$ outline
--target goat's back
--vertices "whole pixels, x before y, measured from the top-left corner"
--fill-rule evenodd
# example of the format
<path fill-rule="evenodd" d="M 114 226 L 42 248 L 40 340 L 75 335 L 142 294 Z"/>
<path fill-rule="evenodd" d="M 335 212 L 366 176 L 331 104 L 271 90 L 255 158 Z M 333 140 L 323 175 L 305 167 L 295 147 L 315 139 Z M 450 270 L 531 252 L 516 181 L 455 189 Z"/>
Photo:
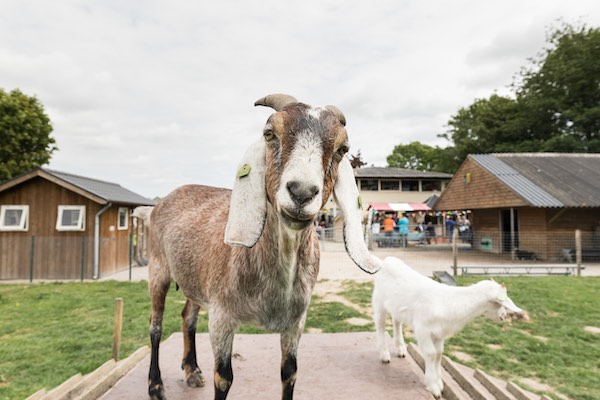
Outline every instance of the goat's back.
<path fill-rule="evenodd" d="M 231 191 L 227 189 L 198 185 L 188 185 L 177 188 L 157 204 L 151 214 L 150 237 L 151 242 L 150 261 L 150 277 L 157 275 L 168 275 L 182 286 L 190 283 L 197 287 L 200 282 L 208 278 L 206 268 L 197 268 L 201 265 L 216 264 L 223 264 L 228 257 L 231 250 L 224 242 L 224 233 L 229 211 Z"/>

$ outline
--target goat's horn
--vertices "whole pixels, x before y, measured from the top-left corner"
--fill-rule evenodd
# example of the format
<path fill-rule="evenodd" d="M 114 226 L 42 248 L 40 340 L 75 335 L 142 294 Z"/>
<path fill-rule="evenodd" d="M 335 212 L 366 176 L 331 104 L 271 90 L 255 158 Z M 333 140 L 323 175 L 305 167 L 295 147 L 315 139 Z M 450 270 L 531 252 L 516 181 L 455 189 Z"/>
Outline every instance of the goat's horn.
<path fill-rule="evenodd" d="M 324 108 L 330 111 L 337 117 L 341 124 L 345 126 L 346 124 L 346 120 L 344 115 L 336 106 L 330 105 L 328 105 Z"/>
<path fill-rule="evenodd" d="M 264 97 L 260 99 L 255 102 L 255 106 L 265 106 L 270 107 L 277 111 L 281 111 L 285 106 L 291 103 L 296 103 L 299 101 L 293 97 L 289 95 L 283 94 L 272 94 Z"/>

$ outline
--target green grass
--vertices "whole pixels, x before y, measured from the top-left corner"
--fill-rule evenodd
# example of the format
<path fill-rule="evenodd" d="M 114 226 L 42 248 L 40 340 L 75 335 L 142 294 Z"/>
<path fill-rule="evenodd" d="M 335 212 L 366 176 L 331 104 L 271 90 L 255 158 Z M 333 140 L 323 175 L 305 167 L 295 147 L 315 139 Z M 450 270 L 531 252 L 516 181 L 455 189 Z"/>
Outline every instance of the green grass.
<path fill-rule="evenodd" d="M 22 399 L 43 387 L 55 387 L 76 373 L 88 373 L 111 358 L 115 297 L 122 297 L 124 302 L 121 356 L 125 357 L 138 348 L 149 343 L 148 333 L 149 302 L 146 282 L 98 282 L 94 283 L 60 283 L 25 285 L 0 285 L 0 399 Z M 446 354 L 458 349 L 473 356 L 474 361 L 468 364 L 504 378 L 530 377 L 548 384 L 570 398 L 588 400 L 600 398 L 600 335 L 584 332 L 584 326 L 600 326 L 600 278 L 552 277 L 504 277 L 512 299 L 530 313 L 531 321 L 497 324 L 480 317 L 447 342 Z M 324 332 L 373 331 L 373 324 L 358 326 L 346 322 L 348 318 L 370 319 L 369 315 L 339 303 L 328 303 L 315 296 L 309 310 L 306 329 L 316 328 Z M 172 288 L 167 298 L 163 338 L 181 329 L 180 313 L 184 300 L 181 294 Z M 370 310 L 371 284 L 345 281 L 340 295 L 365 309 Z M 239 333 L 261 333 L 266 331 L 252 326 L 242 326 Z M 198 332 L 207 332 L 206 314 L 202 314 L 198 324 Z M 477 279 L 460 278 L 461 285 L 471 283 Z"/>
<path fill-rule="evenodd" d="M 456 349 L 470 354 L 476 361 L 472 365 L 503 378 L 529 377 L 548 384 L 569 398 L 587 400 L 600 399 L 600 335 L 587 332 L 583 329 L 587 326 L 600 327 L 600 278 L 556 277 L 507 277 L 501 279 L 507 285 L 510 297 L 521 307 L 529 312 L 531 321 L 497 324 L 483 318 L 479 318 L 447 342 L 447 350 Z M 465 284 L 473 283 L 478 279 L 461 277 L 458 282 Z M 489 344 L 494 344 L 497 350 L 490 349 Z"/>

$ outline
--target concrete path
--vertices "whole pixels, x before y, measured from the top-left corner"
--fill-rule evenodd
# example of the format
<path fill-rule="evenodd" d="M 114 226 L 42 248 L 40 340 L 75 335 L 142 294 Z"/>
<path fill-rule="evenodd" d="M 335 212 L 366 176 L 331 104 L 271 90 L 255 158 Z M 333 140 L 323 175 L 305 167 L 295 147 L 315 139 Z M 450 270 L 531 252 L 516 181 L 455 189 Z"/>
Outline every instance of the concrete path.
<path fill-rule="evenodd" d="M 359 399 L 389 399 L 434 400 L 424 387 L 422 372 L 412 358 L 396 359 L 388 364 L 380 363 L 376 349 L 375 333 L 361 333 L 315 334 L 303 334 L 298 355 L 298 376 L 295 389 L 294 400 L 336 399 L 352 400 Z M 227 399 L 278 399 L 281 395 L 279 334 L 248 335 L 240 334 L 235 336 L 233 365 L 234 381 Z M 162 343 L 160 357 L 161 371 L 167 397 L 172 400 L 186 399 L 193 400 L 213 399 L 213 363 L 208 334 L 197 334 L 197 340 L 199 363 L 206 380 L 205 388 L 190 388 L 185 385 L 180 367 L 182 350 L 182 333 L 175 333 Z M 101 400 L 126 400 L 147 398 L 147 380 L 149 365 L 149 355 L 103 396 Z"/>

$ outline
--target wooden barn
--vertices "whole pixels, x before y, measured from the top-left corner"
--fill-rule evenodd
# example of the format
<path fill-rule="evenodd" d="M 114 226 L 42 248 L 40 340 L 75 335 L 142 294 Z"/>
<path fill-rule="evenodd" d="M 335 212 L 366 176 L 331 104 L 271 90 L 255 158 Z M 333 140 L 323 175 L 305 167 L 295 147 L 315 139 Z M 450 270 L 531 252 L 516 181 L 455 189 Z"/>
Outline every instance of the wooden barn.
<path fill-rule="evenodd" d="M 460 167 L 436 203 L 434 208 L 439 211 L 468 212 L 472 227 L 474 248 L 495 253 L 509 253 L 516 258 L 535 258 L 545 260 L 568 259 L 575 246 L 575 231 L 580 229 L 584 258 L 596 260 L 600 253 L 600 154 L 526 153 L 507 153 L 501 154 L 469 155 Z"/>
<path fill-rule="evenodd" d="M 134 207 L 152 205 L 154 202 L 116 184 L 44 168 L 39 168 L 0 184 L 0 279 L 95 279 L 129 268 L 130 235 L 134 229 L 130 216 Z"/>

